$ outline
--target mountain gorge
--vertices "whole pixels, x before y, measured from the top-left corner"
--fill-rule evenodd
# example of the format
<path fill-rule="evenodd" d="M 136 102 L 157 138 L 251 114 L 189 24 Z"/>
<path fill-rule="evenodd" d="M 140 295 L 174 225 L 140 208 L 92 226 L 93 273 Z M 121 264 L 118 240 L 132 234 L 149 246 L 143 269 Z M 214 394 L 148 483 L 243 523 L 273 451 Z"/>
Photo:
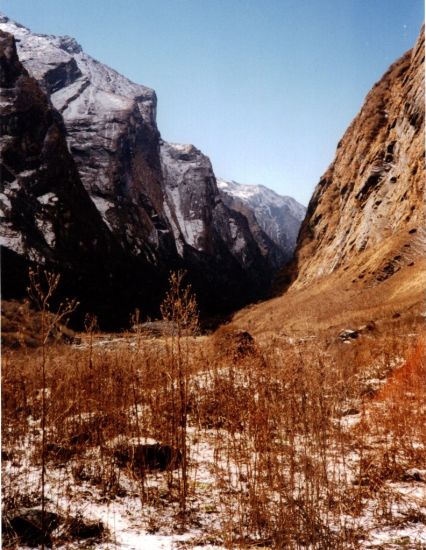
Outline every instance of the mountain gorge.
<path fill-rule="evenodd" d="M 424 170 L 424 30 L 413 49 L 393 64 L 368 95 L 364 105 L 338 145 L 335 159 L 319 182 L 307 210 L 289 197 L 280 197 L 267 188 L 216 179 L 210 159 L 194 146 L 168 143 L 162 139 L 156 123 L 156 93 L 151 89 L 133 82 L 87 55 L 73 38 L 35 34 L 2 15 L 2 76 L 1 199 L 3 216 L 1 223 L 3 290 L 5 298 L 24 294 L 28 267 L 38 264 L 62 273 L 65 293 L 78 296 L 88 308 L 107 318 L 127 319 L 134 306 L 155 315 L 171 270 L 185 269 L 205 314 L 226 313 L 265 296 L 277 271 L 282 269 L 275 285 L 277 291 L 305 289 L 333 274 L 346 284 L 345 289 L 373 288 L 400 272 L 417 274 L 425 253 Z"/>
<path fill-rule="evenodd" d="M 39 35 L 0 15 L 0 230 L 2 289 L 1 328 L 2 356 L 2 539 L 4 548 L 176 549 L 353 550 L 426 548 L 426 265 L 424 101 L 424 28 L 414 48 L 393 64 L 371 91 L 337 147 L 336 157 L 320 180 L 307 208 L 260 185 L 246 185 L 216 178 L 211 161 L 194 145 L 165 142 L 156 124 L 156 92 L 131 81 L 87 55 L 73 38 Z M 315 65 L 325 30 L 306 1 L 301 9 L 300 34 Z M 284 35 L 297 20 L 293 3 L 271 3 L 260 4 L 252 25 L 275 21 Z M 145 20 L 163 44 L 177 46 L 162 13 L 155 26 L 154 9 L 143 4 L 134 20 L 140 37 Z M 197 48 L 200 29 L 207 37 L 205 8 L 198 19 L 184 17 L 183 3 L 176 3 L 179 21 L 190 21 Z M 92 1 L 102 32 L 129 31 L 115 19 L 111 28 L 101 12 L 106 3 Z M 370 32 L 373 12 L 355 2 L 349 9 Z M 342 4 L 317 11 L 324 24 L 333 13 L 342 22 Z M 271 97 L 248 88 L 260 113 Z M 247 33 L 229 19 L 234 41 L 246 44 Z M 252 33 L 257 52 L 266 53 L 264 34 Z M 286 39 L 284 54 L 295 64 L 297 47 Z M 60 288 L 50 283 L 43 270 L 60 274 Z M 223 7 L 212 2 L 208 14 L 223 17 Z M 285 72 L 309 96 L 313 88 Z M 255 138 L 266 139 L 265 135 L 247 118 Z M 191 283 L 199 304 L 179 283 Z M 50 8 L 69 22 L 65 6 Z M 81 14 L 92 33 L 92 22 L 86 9 Z M 297 123 L 306 104 L 297 100 Z M 375 22 L 383 22 L 383 10 L 377 6 Z M 302 140 L 306 160 L 313 153 Z M 175 50 L 186 66 L 193 61 Z M 307 17 L 314 21 L 318 34 L 312 33 Z M 386 17 L 401 13 L 390 6 Z M 232 91 L 220 81 L 228 100 Z M 333 57 L 323 59 L 333 70 Z"/>
<path fill-rule="evenodd" d="M 284 256 L 278 245 L 256 226 L 255 235 L 245 214 L 227 202 L 219 191 L 210 160 L 193 146 L 172 144 L 163 142 L 156 124 L 156 95 L 152 89 L 133 83 L 115 71 L 88 56 L 73 38 L 38 35 L 2 15 L 0 29 L 14 37 L 17 54 L 2 56 L 2 76 L 8 74 L 11 64 L 15 66 L 18 81 L 30 79 L 34 93 L 55 122 L 55 132 L 49 132 L 52 143 L 61 149 L 62 155 L 38 156 L 35 173 L 11 156 L 2 157 L 4 175 L 2 179 L 5 214 L 2 223 L 2 243 L 5 248 L 4 257 L 14 259 L 4 264 L 5 293 L 13 295 L 24 286 L 24 270 L 29 262 L 42 263 L 49 267 L 69 266 L 79 274 L 90 270 L 94 279 L 99 265 L 100 281 L 104 273 L 110 290 L 117 286 L 119 296 L 126 287 L 126 312 L 134 294 L 134 304 L 152 310 L 167 283 L 168 273 L 174 269 L 186 269 L 203 311 L 211 312 L 229 311 L 263 295 L 268 288 L 274 273 L 289 257 L 289 249 Z M 19 226 L 8 207 L 16 195 L 30 189 L 33 194 L 31 201 L 43 205 L 38 210 L 49 211 L 50 222 Z M 32 120 L 19 117 L 18 100 L 2 105 L 3 129 L 2 141 L 7 150 L 9 135 L 19 147 Z M 93 250 L 86 263 L 80 257 L 83 252 L 67 244 L 61 234 L 70 224 L 85 235 L 81 242 L 90 241 Z M 68 208 L 68 222 L 55 199 L 61 192 L 68 193 L 70 172 L 82 197 L 77 216 L 64 198 L 63 210 Z M 38 188 L 40 167 L 55 172 L 55 181 Z M 28 130 L 37 134 L 39 150 L 46 139 L 40 127 Z M 81 274 L 78 288 L 94 288 Z M 12 38 L 4 38 L 6 50 L 13 51 Z M 10 91 L 10 85 L 6 80 L 1 87 Z M 39 244 L 28 245 L 37 235 Z M 98 291 L 93 301 L 101 301 Z M 13 211 L 17 212 L 21 206 L 14 205 Z"/>

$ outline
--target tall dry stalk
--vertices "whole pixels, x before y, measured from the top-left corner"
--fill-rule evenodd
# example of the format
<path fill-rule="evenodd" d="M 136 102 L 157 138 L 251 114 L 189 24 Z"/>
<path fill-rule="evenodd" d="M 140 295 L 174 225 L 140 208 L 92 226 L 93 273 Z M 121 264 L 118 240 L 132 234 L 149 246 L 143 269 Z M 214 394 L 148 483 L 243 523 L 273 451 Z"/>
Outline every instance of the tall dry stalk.
<path fill-rule="evenodd" d="M 169 352 L 170 366 L 170 374 L 172 382 L 172 406 L 174 411 L 175 401 L 174 389 L 176 380 L 178 406 L 174 424 L 177 446 L 181 456 L 182 485 L 180 493 L 180 506 L 183 519 L 185 518 L 188 492 L 188 459 L 187 436 L 188 410 L 189 364 L 189 347 L 188 338 L 196 333 L 198 326 L 198 311 L 196 299 L 191 290 L 191 286 L 184 284 L 185 271 L 178 271 L 171 274 L 169 280 L 169 289 L 161 305 L 161 312 L 163 319 L 170 324 L 171 335 L 169 340 L 170 344 Z"/>
<path fill-rule="evenodd" d="M 41 313 L 41 345 L 42 349 L 41 372 L 41 473 L 41 506 L 42 512 L 41 521 L 41 525 L 43 536 L 42 549 L 44 550 L 44 541 L 46 529 L 45 521 L 46 513 L 45 483 L 46 471 L 46 428 L 47 406 L 46 366 L 47 356 L 47 346 L 49 338 L 60 323 L 73 313 L 78 305 L 77 301 L 72 299 L 61 302 L 55 311 L 51 311 L 51 301 L 57 291 L 60 280 L 60 275 L 38 268 L 35 270 L 29 269 L 29 285 L 27 289 L 28 294 L 32 302 Z"/>

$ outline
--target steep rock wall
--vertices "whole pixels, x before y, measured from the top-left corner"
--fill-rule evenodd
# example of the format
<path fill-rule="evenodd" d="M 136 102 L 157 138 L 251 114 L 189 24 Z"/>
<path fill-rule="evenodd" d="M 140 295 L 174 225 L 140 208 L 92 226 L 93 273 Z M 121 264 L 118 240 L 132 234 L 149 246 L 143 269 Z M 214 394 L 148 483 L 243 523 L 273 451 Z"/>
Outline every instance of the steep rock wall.
<path fill-rule="evenodd" d="M 353 121 L 338 145 L 335 159 L 321 179 L 314 192 L 299 237 L 291 275 L 294 287 L 307 286 L 317 279 L 337 270 L 349 270 L 362 256 L 364 265 L 358 266 L 356 275 L 362 283 L 375 284 L 392 275 L 404 265 L 415 261 L 416 255 L 425 255 L 425 209 L 424 86 L 424 27 L 414 48 L 394 63 L 369 93 L 360 112 Z"/>
<path fill-rule="evenodd" d="M 26 291 L 28 268 L 39 266 L 60 273 L 62 295 L 76 296 L 83 302 L 82 307 L 95 312 L 110 324 L 127 313 L 125 306 L 131 306 L 126 301 L 129 285 L 125 283 L 129 271 L 145 275 L 145 288 L 156 288 L 158 276 L 151 273 L 148 265 L 131 265 L 119 244 L 101 217 L 82 184 L 73 159 L 68 150 L 62 119 L 52 107 L 37 81 L 29 75 L 18 59 L 13 35 L 0 31 L 0 89 L 1 97 L 0 116 L 1 136 L 0 163 L 1 209 L 0 242 L 2 246 L 2 289 L 4 298 L 25 295 Z"/>

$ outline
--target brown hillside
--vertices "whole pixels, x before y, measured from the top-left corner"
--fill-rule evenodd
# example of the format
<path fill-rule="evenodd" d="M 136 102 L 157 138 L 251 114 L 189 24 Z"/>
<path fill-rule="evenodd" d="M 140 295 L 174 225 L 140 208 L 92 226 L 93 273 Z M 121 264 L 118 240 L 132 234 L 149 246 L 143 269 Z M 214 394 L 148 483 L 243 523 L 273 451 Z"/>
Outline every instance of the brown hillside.
<path fill-rule="evenodd" d="M 308 207 L 308 212 L 300 233 L 297 248 L 293 287 L 300 288 L 321 277 L 337 270 L 349 269 L 362 258 L 368 261 L 358 275 L 363 275 L 364 282 L 378 283 L 395 272 L 396 268 L 413 261 L 412 254 L 408 254 L 407 234 L 412 237 L 414 246 L 419 246 L 425 227 L 424 114 L 424 28 L 414 48 L 391 66 L 382 78 L 370 91 L 362 108 L 338 145 L 335 159 L 318 184 Z M 365 250 L 369 252 L 367 256 L 360 254 Z"/>
<path fill-rule="evenodd" d="M 291 282 L 288 291 L 283 295 L 240 312 L 233 321 L 254 333 L 310 333 L 325 330 L 335 333 L 342 327 L 372 320 L 417 322 L 423 319 L 426 279 L 426 267 L 424 101 L 424 27 L 414 48 L 391 66 L 382 78 L 370 91 L 360 112 L 353 121 L 338 145 L 335 159 L 317 185 L 300 232 L 294 261 L 283 277 Z"/>

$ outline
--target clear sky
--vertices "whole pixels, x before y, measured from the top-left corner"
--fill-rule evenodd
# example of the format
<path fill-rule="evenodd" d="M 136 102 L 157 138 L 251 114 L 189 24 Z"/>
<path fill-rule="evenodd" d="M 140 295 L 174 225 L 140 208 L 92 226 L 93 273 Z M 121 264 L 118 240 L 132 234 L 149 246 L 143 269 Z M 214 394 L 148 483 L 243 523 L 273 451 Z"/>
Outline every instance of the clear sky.
<path fill-rule="evenodd" d="M 245 183 L 262 184 L 307 204 L 315 185 L 333 158 L 337 143 L 350 122 L 359 110 L 368 91 L 393 61 L 413 46 L 424 18 L 424 0 L 0 0 L 0 11 L 38 33 L 70 35 L 76 38 L 86 52 L 137 82 L 155 88 L 158 98 L 158 125 L 163 138 L 169 141 L 194 144 L 210 157 L 217 176 Z"/>

